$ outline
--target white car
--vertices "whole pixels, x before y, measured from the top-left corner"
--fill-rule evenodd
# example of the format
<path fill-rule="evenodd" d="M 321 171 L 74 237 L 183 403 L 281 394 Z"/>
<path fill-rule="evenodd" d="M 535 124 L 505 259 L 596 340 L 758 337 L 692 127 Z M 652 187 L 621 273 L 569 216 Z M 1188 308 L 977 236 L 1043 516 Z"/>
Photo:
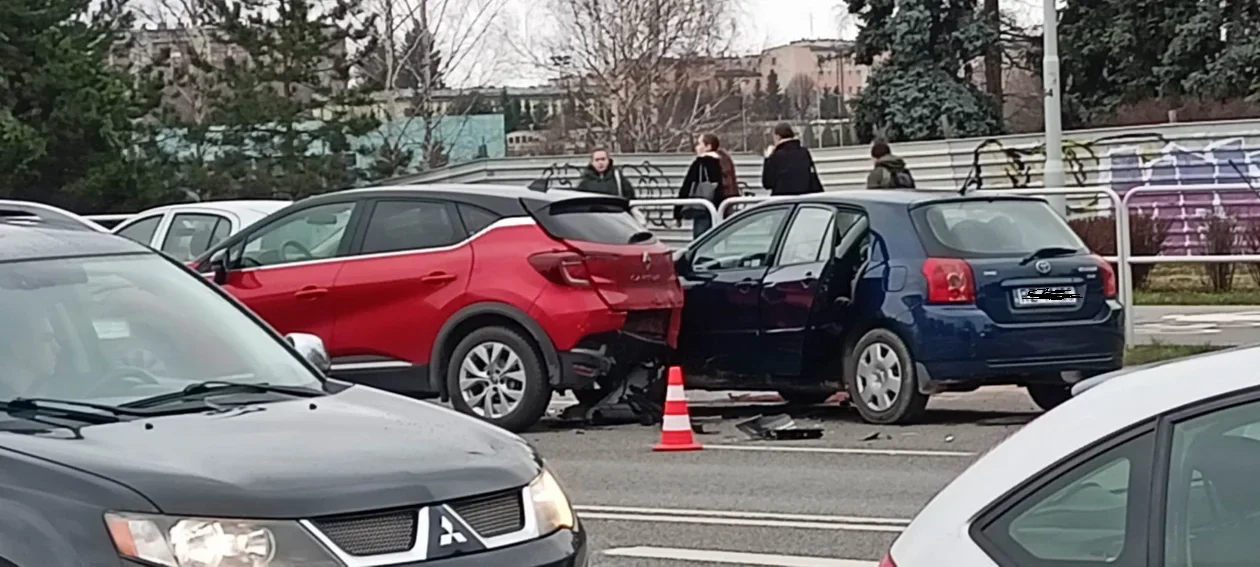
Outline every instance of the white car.
<path fill-rule="evenodd" d="M 292 202 L 280 200 L 237 200 L 179 204 L 159 207 L 138 213 L 112 228 L 113 233 L 158 249 L 180 261 L 190 261 L 220 241 L 274 212 L 288 206 Z"/>
<path fill-rule="evenodd" d="M 91 230 L 97 232 L 110 232 L 98 223 L 87 218 L 59 208 L 36 202 L 12 200 L 0 200 L 0 215 L 24 222 L 40 222 L 46 224 L 59 224 L 67 227 Z"/>
<path fill-rule="evenodd" d="M 1030 423 L 982 457 L 933 499 L 895 542 L 881 565 L 903 567 L 1236 567 L 1260 565 L 1260 372 L 1260 346 L 1239 348 L 1113 373 L 1079 384 L 1072 399 Z"/>

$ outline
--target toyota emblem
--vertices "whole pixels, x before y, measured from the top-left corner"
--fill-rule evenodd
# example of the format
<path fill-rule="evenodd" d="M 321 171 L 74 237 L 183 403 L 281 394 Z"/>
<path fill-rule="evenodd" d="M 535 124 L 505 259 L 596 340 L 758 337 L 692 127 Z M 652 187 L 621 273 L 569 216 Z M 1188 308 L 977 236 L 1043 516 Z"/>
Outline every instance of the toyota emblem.
<path fill-rule="evenodd" d="M 644 252 L 642 256 L 642 261 L 645 268 L 651 268 L 651 256 L 649 252 Z"/>
<path fill-rule="evenodd" d="M 1044 260 L 1038 260 L 1034 266 L 1037 272 L 1043 275 L 1049 274 L 1052 270 L 1052 266 L 1048 261 Z"/>

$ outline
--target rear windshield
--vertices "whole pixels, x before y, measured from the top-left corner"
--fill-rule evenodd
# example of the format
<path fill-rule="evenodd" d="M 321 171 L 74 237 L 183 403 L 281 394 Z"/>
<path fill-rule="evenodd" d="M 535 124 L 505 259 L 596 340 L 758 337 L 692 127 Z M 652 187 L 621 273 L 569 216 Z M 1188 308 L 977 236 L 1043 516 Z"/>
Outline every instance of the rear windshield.
<path fill-rule="evenodd" d="M 615 204 L 569 203 L 559 202 L 548 207 L 545 219 L 540 220 L 549 234 L 558 239 L 607 244 L 638 244 L 654 242 L 656 238 L 624 206 Z"/>
<path fill-rule="evenodd" d="M 1047 247 L 1059 247 L 1085 251 L 1085 245 L 1061 217 L 1043 200 L 973 200 L 946 202 L 926 205 L 912 210 L 911 215 L 920 238 L 929 255 L 941 257 L 991 257 L 1028 254 Z"/>

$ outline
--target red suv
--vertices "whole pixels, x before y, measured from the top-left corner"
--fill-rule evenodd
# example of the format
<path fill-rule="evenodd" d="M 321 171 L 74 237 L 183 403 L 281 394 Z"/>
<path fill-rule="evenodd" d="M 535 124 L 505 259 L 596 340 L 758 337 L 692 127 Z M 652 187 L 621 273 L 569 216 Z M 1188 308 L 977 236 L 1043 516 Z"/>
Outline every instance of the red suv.
<path fill-rule="evenodd" d="M 625 365 L 660 363 L 676 343 L 683 297 L 669 247 L 657 241 L 630 213 L 627 200 L 566 191 L 539 192 L 521 188 L 480 185 L 435 185 L 356 189 L 309 198 L 277 212 L 217 245 L 195 261 L 195 269 L 208 275 L 282 333 L 306 332 L 323 338 L 333 362 L 333 376 L 413 396 L 439 396 L 459 409 L 516 432 L 531 426 L 544 414 L 553 392 L 573 390 L 583 399 Z"/>

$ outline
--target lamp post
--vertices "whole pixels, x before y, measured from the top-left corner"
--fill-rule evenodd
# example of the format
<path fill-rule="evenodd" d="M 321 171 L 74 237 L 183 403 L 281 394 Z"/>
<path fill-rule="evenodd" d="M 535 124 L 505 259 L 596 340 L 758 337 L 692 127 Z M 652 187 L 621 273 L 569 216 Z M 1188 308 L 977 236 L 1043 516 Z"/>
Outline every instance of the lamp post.
<path fill-rule="evenodd" d="M 1043 0 L 1043 83 L 1045 158 L 1043 169 L 1043 186 L 1049 188 L 1060 188 L 1064 186 L 1065 180 L 1062 153 L 1061 110 L 1061 97 L 1057 27 L 1057 15 L 1056 0 Z M 1051 197 L 1052 202 L 1062 215 L 1067 215 L 1066 198 L 1062 196 Z"/>

